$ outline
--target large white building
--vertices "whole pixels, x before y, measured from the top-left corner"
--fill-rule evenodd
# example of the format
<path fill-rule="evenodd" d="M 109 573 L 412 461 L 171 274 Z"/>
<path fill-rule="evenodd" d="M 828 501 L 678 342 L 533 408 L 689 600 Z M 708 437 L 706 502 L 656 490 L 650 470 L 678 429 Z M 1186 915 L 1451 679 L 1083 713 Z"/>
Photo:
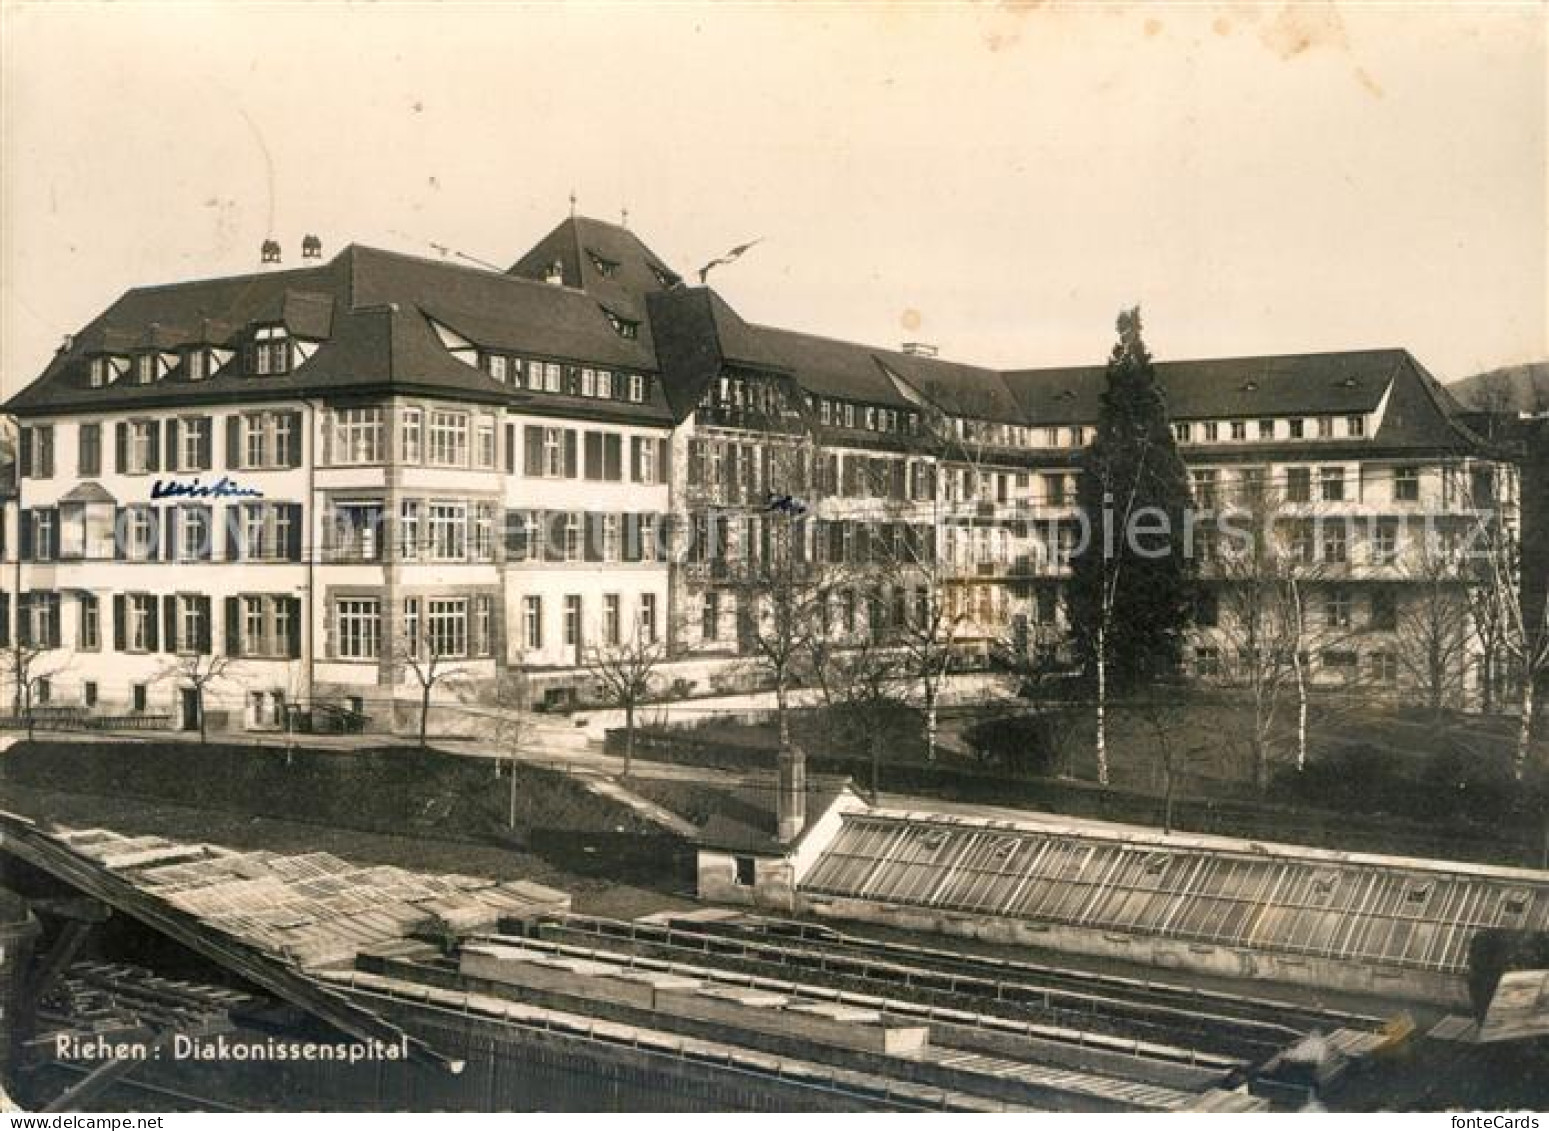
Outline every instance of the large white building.
<path fill-rule="evenodd" d="M 233 726 L 279 727 L 289 704 L 387 722 L 389 702 L 418 697 L 413 668 L 433 657 L 472 684 L 520 668 L 540 698 L 584 693 L 584 650 L 635 638 L 662 638 L 681 656 L 731 657 L 746 648 L 750 610 L 736 570 L 767 537 L 767 494 L 793 490 L 783 454 L 799 447 L 808 552 L 820 560 L 865 563 L 879 542 L 930 548 L 931 577 L 951 609 L 960 648 L 1059 634 L 1060 587 L 1074 539 L 1076 463 L 1097 419 L 1103 369 L 997 371 L 943 361 L 923 346 L 887 351 L 747 323 L 710 288 L 690 286 L 625 228 L 572 217 L 503 274 L 352 246 L 324 263 L 233 278 L 133 289 L 69 339 L 44 372 L 5 406 L 19 427 L 17 498 L 6 519 L 3 640 L 37 653 L 38 697 L 108 715 L 167 715 L 176 726 L 196 724 L 199 656 L 230 657 L 230 672 L 207 687 L 205 712 Z M 1484 491 L 1510 499 L 1511 477 L 1457 421 L 1452 400 L 1405 350 L 1159 364 L 1176 432 L 1202 505 L 1265 482 L 1276 484 L 1325 637 L 1309 646 L 1317 679 L 1403 685 L 1402 618 L 1418 579 L 1394 526 L 1425 510 L 1461 529 Z M 925 587 L 892 576 L 835 598 L 835 636 L 876 632 L 919 613 Z M 1190 659 L 1201 676 L 1231 678 L 1230 614 L 1206 597 Z"/>

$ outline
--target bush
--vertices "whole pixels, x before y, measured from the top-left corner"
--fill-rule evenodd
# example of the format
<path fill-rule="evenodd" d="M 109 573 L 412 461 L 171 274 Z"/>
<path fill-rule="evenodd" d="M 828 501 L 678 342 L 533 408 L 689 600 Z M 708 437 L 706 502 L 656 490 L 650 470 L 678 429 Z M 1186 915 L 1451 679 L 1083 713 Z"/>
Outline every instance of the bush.
<path fill-rule="evenodd" d="M 1392 752 L 1380 748 L 1358 745 L 1345 747 L 1309 762 L 1304 769 L 1298 770 L 1293 766 L 1283 767 L 1276 775 L 1274 789 L 1276 795 L 1297 804 L 1367 813 L 1402 814 L 1412 811 L 1415 801 L 1415 781 L 1406 774 L 1402 759 Z"/>
<path fill-rule="evenodd" d="M 855 704 L 837 703 L 823 710 L 820 725 L 810 725 L 807 717 L 799 717 L 800 729 L 811 732 L 813 738 L 831 736 L 839 752 L 869 755 L 874 737 L 891 756 L 892 761 L 916 744 L 923 732 L 923 715 L 919 710 L 902 703 Z"/>
<path fill-rule="evenodd" d="M 1052 718 L 1043 714 L 1005 716 L 977 723 L 965 732 L 964 739 L 974 751 L 981 764 L 1018 776 L 1044 776 L 1053 772 L 1058 763 L 1059 747 L 1058 727 Z"/>

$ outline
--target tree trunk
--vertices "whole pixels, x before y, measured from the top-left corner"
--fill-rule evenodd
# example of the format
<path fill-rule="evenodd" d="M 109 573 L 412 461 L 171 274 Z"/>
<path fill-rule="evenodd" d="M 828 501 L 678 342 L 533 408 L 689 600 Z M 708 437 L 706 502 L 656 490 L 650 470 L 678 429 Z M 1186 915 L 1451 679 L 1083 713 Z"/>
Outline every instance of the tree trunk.
<path fill-rule="evenodd" d="M 938 691 L 933 682 L 927 682 L 925 689 L 925 726 L 928 763 L 932 764 L 936 763 L 936 755 L 938 728 L 937 699 Z"/>
<path fill-rule="evenodd" d="M 1109 782 L 1109 770 L 1107 752 L 1106 714 L 1107 676 L 1106 651 L 1106 624 L 1100 619 L 1097 634 L 1096 674 L 1097 678 L 1096 711 L 1096 753 L 1099 783 L 1106 786 Z"/>
<path fill-rule="evenodd" d="M 514 831 L 516 825 L 517 799 L 517 759 L 513 753 L 509 770 L 508 809 L 508 827 Z"/>
<path fill-rule="evenodd" d="M 1295 629 L 1291 652 L 1298 700 L 1297 745 L 1297 771 L 1302 771 L 1306 767 L 1308 748 L 1308 687 L 1301 645 L 1305 637 L 1305 618 L 1299 591 L 1293 580 L 1291 594 L 1295 622 Z"/>
<path fill-rule="evenodd" d="M 418 741 L 421 749 L 427 749 L 428 717 L 430 708 L 432 683 L 427 682 L 422 685 L 422 695 L 420 709 Z"/>
<path fill-rule="evenodd" d="M 1535 694 L 1533 673 L 1529 672 L 1524 679 L 1521 703 L 1521 713 L 1514 757 L 1514 776 L 1518 782 L 1525 780 L 1529 758 L 1535 703 Z"/>
<path fill-rule="evenodd" d="M 790 733 L 788 713 L 788 691 L 783 673 L 777 677 L 775 689 L 776 693 L 778 740 L 779 749 L 783 751 L 790 748 Z"/>
<path fill-rule="evenodd" d="M 871 757 L 871 802 L 873 806 L 879 805 L 880 785 L 880 764 L 881 760 L 880 751 L 881 745 L 879 727 L 873 725 L 868 741 Z"/>
<path fill-rule="evenodd" d="M 632 700 L 625 704 L 626 733 L 624 767 L 622 776 L 627 779 L 631 774 L 635 736 L 635 707 Z"/>
<path fill-rule="evenodd" d="M 204 706 L 204 687 L 195 685 L 196 707 L 201 745 L 207 744 L 207 730 Z"/>

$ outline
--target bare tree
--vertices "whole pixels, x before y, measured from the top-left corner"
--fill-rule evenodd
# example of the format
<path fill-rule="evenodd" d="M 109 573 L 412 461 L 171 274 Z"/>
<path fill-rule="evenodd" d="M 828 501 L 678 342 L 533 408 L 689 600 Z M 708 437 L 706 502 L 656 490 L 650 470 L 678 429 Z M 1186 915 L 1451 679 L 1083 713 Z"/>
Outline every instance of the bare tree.
<path fill-rule="evenodd" d="M 997 408 L 988 395 L 958 388 L 940 389 L 926 381 L 925 387 L 936 403 L 922 406 L 920 440 L 909 449 L 918 459 L 914 485 L 905 474 L 903 491 L 890 510 L 897 534 L 886 558 L 889 584 L 916 593 L 916 601 L 894 629 L 894 642 L 903 656 L 899 674 L 917 688 L 924 717 L 927 759 L 935 762 L 939 731 L 939 702 L 954 658 L 961 655 L 971 619 L 947 597 L 950 586 L 960 581 L 946 555 L 948 527 L 972 536 L 982 523 L 1003 539 L 1009 535 L 1009 517 L 997 514 L 997 474 L 1012 480 L 1026 471 L 1008 463 L 996 464 L 996 451 L 1012 447 L 1004 424 L 997 423 Z"/>
<path fill-rule="evenodd" d="M 23 640 L 20 634 L 13 634 L 13 643 L 3 654 L 4 673 L 13 685 L 13 712 L 23 720 L 29 740 L 34 737 L 35 730 L 34 705 L 40 685 L 68 667 L 70 657 L 59 653 L 58 649 L 39 645 Z"/>
<path fill-rule="evenodd" d="M 1470 581 L 1457 548 L 1447 545 L 1435 530 L 1427 528 L 1405 558 L 1405 601 L 1397 619 L 1399 662 L 1421 694 L 1433 715 L 1439 715 L 1447 706 L 1459 703 L 1464 689 L 1464 676 L 1470 651 Z"/>
<path fill-rule="evenodd" d="M 185 652 L 165 662 L 155 677 L 156 681 L 172 681 L 193 691 L 201 745 L 207 742 L 206 690 L 225 681 L 237 663 L 231 656 L 211 652 Z M 286 728 L 289 735 L 289 709 L 286 713 Z"/>
<path fill-rule="evenodd" d="M 1283 543 L 1287 524 L 1283 494 L 1261 480 L 1246 480 L 1233 504 L 1222 513 L 1213 541 L 1217 552 L 1199 555 L 1202 574 L 1221 580 L 1219 637 L 1229 645 L 1222 667 L 1234 682 L 1245 688 L 1252 707 L 1249 742 L 1254 784 L 1261 792 L 1268 787 L 1275 732 L 1283 697 L 1289 692 L 1295 694 L 1297 709 L 1296 745 L 1298 769 L 1306 764 L 1309 685 L 1304 659 L 1308 631 L 1303 583 L 1314 568 L 1309 562 L 1296 562 Z"/>
<path fill-rule="evenodd" d="M 736 551 L 739 560 L 729 563 L 744 643 L 755 666 L 768 675 L 774 686 L 780 751 L 790 750 L 790 693 L 819 639 L 829 634 L 830 603 L 839 589 L 845 566 L 822 560 L 814 535 L 815 521 L 805 498 L 808 472 L 821 453 L 813 441 L 772 438 L 768 450 L 768 493 L 763 506 L 745 515 Z"/>
<path fill-rule="evenodd" d="M 419 689 L 418 723 L 417 730 L 419 748 L 428 748 L 428 723 L 433 694 L 436 688 L 454 686 L 467 675 L 468 669 L 454 657 L 443 654 L 435 645 L 433 639 L 422 639 L 421 633 L 405 631 L 400 635 L 393 652 L 395 663 L 414 680 Z"/>
<path fill-rule="evenodd" d="M 631 774 L 635 739 L 637 710 L 650 694 L 655 673 L 669 655 L 661 634 L 648 635 L 637 625 L 635 631 L 617 643 L 587 647 L 584 659 L 586 671 L 595 680 L 598 693 L 605 703 L 623 710 L 625 718 L 625 749 L 623 778 Z"/>
<path fill-rule="evenodd" d="M 1463 552 L 1478 580 L 1475 607 L 1483 605 L 1500 632 L 1500 651 L 1511 666 L 1518 685 L 1519 721 L 1513 756 L 1513 772 L 1519 782 L 1527 777 L 1537 705 L 1536 686 L 1549 670 L 1549 563 L 1539 556 L 1524 554 L 1517 526 L 1496 500 L 1501 492 L 1492 487 L 1490 499 L 1480 498 L 1477 490 L 1471 492 L 1478 525 Z"/>
<path fill-rule="evenodd" d="M 898 692 L 901 674 L 905 671 L 905 659 L 897 650 L 890 648 L 879 638 L 872 636 L 853 648 L 847 650 L 835 658 L 837 698 L 836 706 L 844 712 L 848 724 L 862 732 L 870 762 L 872 803 L 876 803 L 879 794 L 882 751 L 894 737 L 900 709 L 905 705 Z"/>
<path fill-rule="evenodd" d="M 526 672 L 518 669 L 502 672 L 489 691 L 492 736 L 498 749 L 505 754 L 505 764 L 508 781 L 507 822 L 508 828 L 515 830 L 518 792 L 517 766 L 530 731 L 531 690 Z M 502 760 L 494 759 L 495 777 L 500 777 Z"/>

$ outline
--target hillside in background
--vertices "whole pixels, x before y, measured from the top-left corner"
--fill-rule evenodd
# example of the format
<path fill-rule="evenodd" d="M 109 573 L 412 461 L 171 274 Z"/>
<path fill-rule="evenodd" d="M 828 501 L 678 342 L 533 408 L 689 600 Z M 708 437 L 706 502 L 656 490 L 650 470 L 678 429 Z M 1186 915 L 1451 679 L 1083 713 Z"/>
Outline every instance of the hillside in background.
<path fill-rule="evenodd" d="M 1537 413 L 1549 413 L 1549 360 L 1504 367 L 1460 379 L 1447 385 L 1448 391 L 1469 409 L 1477 411 L 1507 411 Z"/>

